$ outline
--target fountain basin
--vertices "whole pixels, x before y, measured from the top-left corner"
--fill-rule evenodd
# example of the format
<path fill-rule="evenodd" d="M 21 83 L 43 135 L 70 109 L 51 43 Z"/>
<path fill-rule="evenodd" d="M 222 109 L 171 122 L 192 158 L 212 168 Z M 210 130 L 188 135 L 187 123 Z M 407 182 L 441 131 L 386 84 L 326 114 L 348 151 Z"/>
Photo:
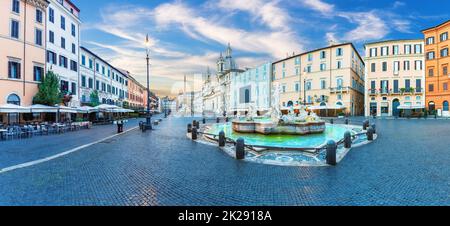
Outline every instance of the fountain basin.
<path fill-rule="evenodd" d="M 306 122 L 284 123 L 279 123 L 259 121 L 241 121 L 237 120 L 232 122 L 233 131 L 241 133 L 257 133 L 266 135 L 273 134 L 303 135 L 310 134 L 322 133 L 326 130 L 326 125 L 324 121 L 312 122 Z"/>

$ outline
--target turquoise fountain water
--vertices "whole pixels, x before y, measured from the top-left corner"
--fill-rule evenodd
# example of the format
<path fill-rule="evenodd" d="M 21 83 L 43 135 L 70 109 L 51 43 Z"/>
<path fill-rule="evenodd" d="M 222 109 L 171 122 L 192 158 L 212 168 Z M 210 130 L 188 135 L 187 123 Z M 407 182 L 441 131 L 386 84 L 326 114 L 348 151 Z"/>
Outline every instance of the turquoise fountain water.
<path fill-rule="evenodd" d="M 240 137 L 244 138 L 246 144 L 255 145 L 277 147 L 300 148 L 313 148 L 318 147 L 324 144 L 329 140 L 335 140 L 336 142 L 340 140 L 344 137 L 344 133 L 347 131 L 354 133 L 356 132 L 348 128 L 348 126 L 342 125 L 327 124 L 326 129 L 324 133 L 317 134 L 301 135 L 280 135 L 278 134 L 264 135 L 253 133 L 240 133 L 233 131 L 231 123 L 224 124 L 213 124 L 204 132 L 208 133 L 218 135 L 220 131 L 224 130 L 226 137 L 236 140 Z"/>

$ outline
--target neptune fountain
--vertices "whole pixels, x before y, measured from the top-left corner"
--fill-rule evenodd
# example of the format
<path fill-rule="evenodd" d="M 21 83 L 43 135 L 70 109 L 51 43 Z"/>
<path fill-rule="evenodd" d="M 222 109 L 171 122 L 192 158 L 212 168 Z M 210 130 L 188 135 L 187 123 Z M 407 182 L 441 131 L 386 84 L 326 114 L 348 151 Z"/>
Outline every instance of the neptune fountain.
<path fill-rule="evenodd" d="M 281 111 L 278 104 L 274 104 L 267 114 L 261 117 L 257 115 L 256 110 L 252 105 L 248 106 L 249 109 L 246 118 L 238 118 L 232 121 L 232 127 L 235 132 L 244 133 L 257 133 L 266 135 L 271 134 L 279 134 L 302 135 L 319 133 L 323 133 L 326 128 L 325 122 L 318 117 L 315 113 L 306 111 L 305 107 L 301 107 L 299 114 L 295 114 L 292 105 L 287 115 L 282 115 Z M 273 90 L 272 103 L 279 103 L 279 97 L 280 89 L 279 84 L 275 84 Z"/>

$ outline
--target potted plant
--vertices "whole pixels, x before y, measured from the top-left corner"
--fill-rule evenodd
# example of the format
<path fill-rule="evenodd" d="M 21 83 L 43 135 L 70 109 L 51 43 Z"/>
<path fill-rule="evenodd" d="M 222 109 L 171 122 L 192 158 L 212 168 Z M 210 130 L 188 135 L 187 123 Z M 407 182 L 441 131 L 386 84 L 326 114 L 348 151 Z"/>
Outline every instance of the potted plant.
<path fill-rule="evenodd" d="M 401 95 L 402 95 L 406 92 L 406 88 L 401 88 L 400 91 Z"/>

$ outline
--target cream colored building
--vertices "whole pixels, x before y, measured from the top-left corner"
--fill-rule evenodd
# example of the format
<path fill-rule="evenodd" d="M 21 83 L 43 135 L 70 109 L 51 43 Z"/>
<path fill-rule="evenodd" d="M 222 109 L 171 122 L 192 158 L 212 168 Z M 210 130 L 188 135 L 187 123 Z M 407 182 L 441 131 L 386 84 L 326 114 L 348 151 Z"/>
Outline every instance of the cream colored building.
<path fill-rule="evenodd" d="M 364 111 L 364 62 L 352 43 L 346 43 L 342 44 L 333 44 L 329 46 L 292 56 L 273 63 L 272 76 L 273 84 L 279 84 L 281 88 L 280 99 L 280 108 L 285 111 L 292 106 L 296 108 L 306 103 L 309 109 L 313 109 L 320 115 L 334 115 L 341 112 L 351 115 L 363 115 Z"/>
<path fill-rule="evenodd" d="M 369 43 L 365 45 L 366 57 L 365 56 L 366 68 L 365 116 L 398 116 L 405 115 L 406 111 L 420 111 L 424 108 L 425 94 L 424 88 L 425 84 L 424 57 L 424 42 L 421 38 L 416 40 L 394 40 Z"/>

